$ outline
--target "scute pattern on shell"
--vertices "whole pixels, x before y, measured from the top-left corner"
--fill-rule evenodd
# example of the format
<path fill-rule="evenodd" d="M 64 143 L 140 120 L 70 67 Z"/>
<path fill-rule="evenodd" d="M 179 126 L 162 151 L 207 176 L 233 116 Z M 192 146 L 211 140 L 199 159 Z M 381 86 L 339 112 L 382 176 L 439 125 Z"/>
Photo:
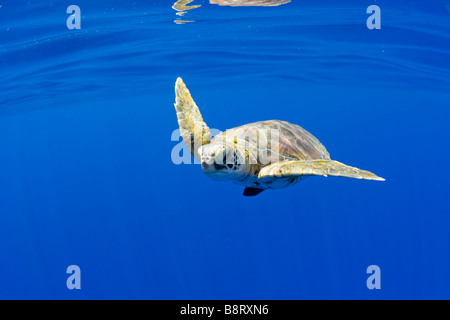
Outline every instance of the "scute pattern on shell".
<path fill-rule="evenodd" d="M 230 129 L 214 137 L 213 141 L 217 139 L 228 140 L 228 144 L 231 144 L 230 136 L 235 140 L 243 140 L 247 139 L 249 143 L 249 148 L 258 151 L 263 151 L 261 146 L 266 146 L 272 156 L 279 156 L 279 161 L 292 160 L 312 160 L 317 159 L 330 160 L 330 156 L 325 147 L 321 144 L 317 138 L 301 127 L 284 121 L 276 120 L 263 121 L 252 123 Z M 274 142 L 272 133 L 277 133 L 278 143 Z"/>

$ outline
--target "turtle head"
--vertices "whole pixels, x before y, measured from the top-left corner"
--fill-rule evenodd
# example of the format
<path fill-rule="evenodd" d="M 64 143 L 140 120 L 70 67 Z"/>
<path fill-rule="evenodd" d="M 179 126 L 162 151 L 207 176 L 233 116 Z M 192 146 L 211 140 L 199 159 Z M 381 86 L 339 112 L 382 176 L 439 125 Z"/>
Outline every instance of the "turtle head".
<path fill-rule="evenodd" d="M 204 145 L 199 149 L 199 153 L 201 156 L 201 164 L 203 172 L 211 178 L 215 180 L 231 180 L 243 174 L 246 174 L 247 170 L 243 156 L 237 149 L 226 145 L 213 143 L 211 144 Z"/>

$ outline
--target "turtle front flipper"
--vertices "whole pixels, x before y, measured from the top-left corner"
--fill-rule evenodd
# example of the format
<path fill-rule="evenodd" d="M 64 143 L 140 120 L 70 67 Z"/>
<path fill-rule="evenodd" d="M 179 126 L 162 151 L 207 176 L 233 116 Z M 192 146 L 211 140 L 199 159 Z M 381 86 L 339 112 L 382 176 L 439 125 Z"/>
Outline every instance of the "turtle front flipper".
<path fill-rule="evenodd" d="M 371 172 L 348 166 L 337 161 L 329 160 L 303 160 L 299 161 L 285 161 L 266 166 L 259 172 L 258 179 L 271 178 L 280 178 L 292 176 L 307 176 L 311 175 L 322 176 L 337 176 L 361 179 L 384 181 L 385 179 L 377 176 Z"/>
<path fill-rule="evenodd" d="M 209 128 L 204 121 L 197 106 L 191 96 L 189 91 L 181 78 L 178 78 L 175 87 L 176 99 L 175 106 L 177 114 L 179 127 L 180 127 L 180 133 L 186 145 L 197 160 L 201 160 L 198 152 L 198 148 L 211 142 L 211 134 Z"/>

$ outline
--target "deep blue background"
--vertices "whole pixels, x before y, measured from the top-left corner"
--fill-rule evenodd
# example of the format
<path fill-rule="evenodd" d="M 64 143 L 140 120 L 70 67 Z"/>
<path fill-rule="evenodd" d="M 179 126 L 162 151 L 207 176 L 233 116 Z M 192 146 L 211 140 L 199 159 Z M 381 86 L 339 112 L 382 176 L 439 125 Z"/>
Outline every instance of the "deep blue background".
<path fill-rule="evenodd" d="M 171 3 L 144 1 L 28 1 L 4 0 L 0 14 L 0 298 L 57 298 L 218 299 L 449 298 L 450 240 L 449 170 L 450 146 L 450 3 L 441 1 L 326 1 L 313 5 L 298 0 L 273 8 L 241 8 L 223 7 L 196 0 L 202 7 L 188 11 L 182 19 L 196 21 L 179 25 Z M 385 183 L 339 178 L 310 178 L 288 189 L 265 192 L 254 198 L 242 197 L 242 186 L 214 181 L 205 176 L 198 165 L 173 165 L 171 133 L 177 128 L 173 87 L 177 76 L 183 77 L 209 126 L 222 130 L 258 120 L 279 119 L 299 124 L 314 134 L 326 146 L 333 159 L 371 171 L 387 179 Z M 72 4 L 82 7 L 82 30 L 66 29 L 66 8 Z M 78 264 L 82 273 L 81 291 L 66 289 L 66 267 Z M 375 3 L 382 9 L 382 30 L 368 30 L 366 8 Z M 373 263 L 381 267 L 381 290 L 368 291 L 366 268 Z"/>

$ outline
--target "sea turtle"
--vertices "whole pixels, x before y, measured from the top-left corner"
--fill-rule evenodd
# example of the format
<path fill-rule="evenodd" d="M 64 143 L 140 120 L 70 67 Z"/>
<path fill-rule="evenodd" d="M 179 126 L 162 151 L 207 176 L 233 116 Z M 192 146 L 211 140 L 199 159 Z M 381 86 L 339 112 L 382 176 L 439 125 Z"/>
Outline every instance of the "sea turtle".
<path fill-rule="evenodd" d="M 201 162 L 202 171 L 215 180 L 231 180 L 236 183 L 245 186 L 244 196 L 254 196 L 267 189 L 283 188 L 292 185 L 307 176 L 338 176 L 383 181 L 385 180 L 370 172 L 351 167 L 331 159 L 325 147 L 311 134 L 299 126 L 283 121 L 273 120 L 251 123 L 221 132 L 212 138 L 210 130 L 204 121 L 199 110 L 182 79 L 178 78 L 175 86 L 176 100 L 175 104 L 181 136 L 194 157 Z"/>

